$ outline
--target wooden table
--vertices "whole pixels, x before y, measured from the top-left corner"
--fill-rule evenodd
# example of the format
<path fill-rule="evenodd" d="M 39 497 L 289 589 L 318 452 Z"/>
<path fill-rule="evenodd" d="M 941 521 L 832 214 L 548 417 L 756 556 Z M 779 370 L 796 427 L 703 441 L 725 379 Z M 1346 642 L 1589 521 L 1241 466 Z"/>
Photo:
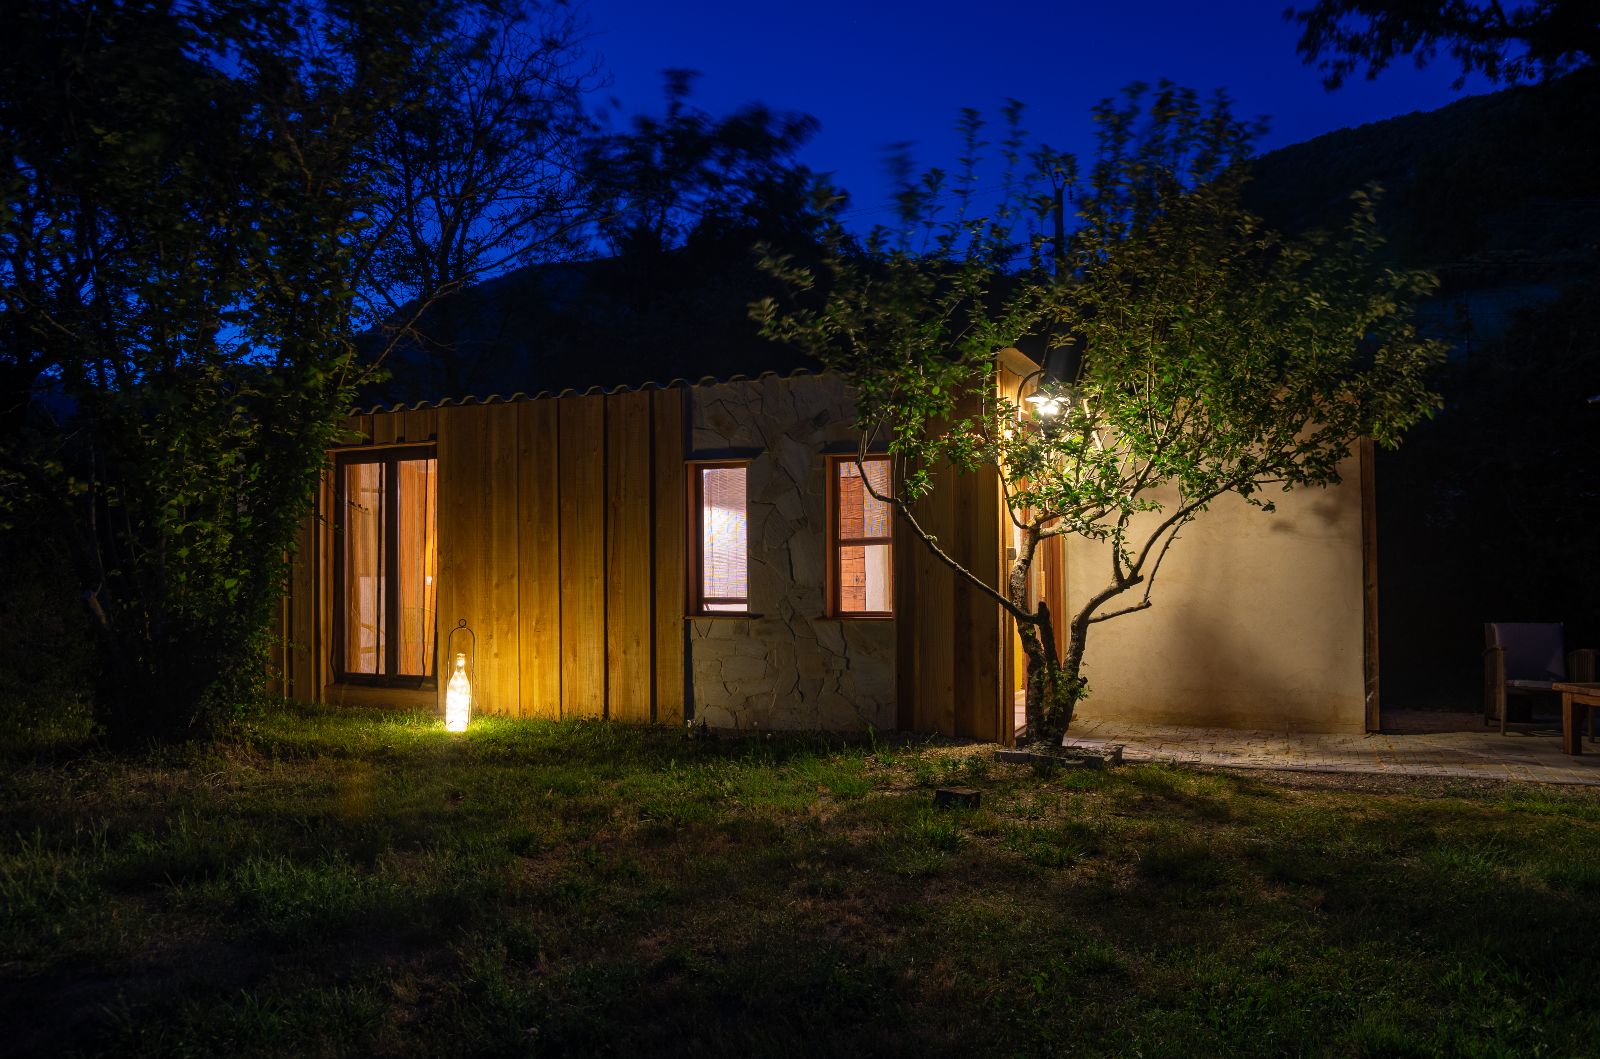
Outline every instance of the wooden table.
<path fill-rule="evenodd" d="M 1562 715 L 1563 751 L 1570 755 L 1582 754 L 1581 740 L 1576 713 L 1579 706 L 1593 708 L 1600 707 L 1600 683 L 1581 682 L 1555 682 L 1551 689 L 1562 694 Z"/>

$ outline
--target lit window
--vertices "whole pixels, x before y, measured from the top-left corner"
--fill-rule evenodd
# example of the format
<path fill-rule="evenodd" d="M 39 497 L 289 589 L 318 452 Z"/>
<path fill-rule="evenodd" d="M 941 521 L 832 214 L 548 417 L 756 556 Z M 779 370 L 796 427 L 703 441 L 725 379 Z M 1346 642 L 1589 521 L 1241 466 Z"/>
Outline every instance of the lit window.
<path fill-rule="evenodd" d="M 696 550 L 691 609 L 700 614 L 748 613 L 747 463 L 693 464 L 694 510 L 697 524 L 694 539 Z"/>
<path fill-rule="evenodd" d="M 830 500 L 832 523 L 830 532 L 832 613 L 845 616 L 886 616 L 893 612 L 893 586 L 892 505 L 873 496 L 890 496 L 892 487 L 891 462 L 886 458 L 865 459 L 859 467 L 854 457 L 830 459 Z"/>
<path fill-rule="evenodd" d="M 335 625 L 336 667 L 340 679 L 401 684 L 426 682 L 434 677 L 435 648 L 437 463 L 430 448 L 404 448 L 340 455 L 336 463 Z"/>

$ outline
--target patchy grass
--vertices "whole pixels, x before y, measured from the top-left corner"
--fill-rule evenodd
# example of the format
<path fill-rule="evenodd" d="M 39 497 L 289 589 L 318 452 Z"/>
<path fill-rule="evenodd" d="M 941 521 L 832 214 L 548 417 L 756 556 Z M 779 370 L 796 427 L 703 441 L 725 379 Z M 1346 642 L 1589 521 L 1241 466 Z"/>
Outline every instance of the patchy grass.
<path fill-rule="evenodd" d="M 1355 791 L 1287 787 L 1267 779 L 1148 767 L 1046 775 L 989 761 L 986 750 L 931 744 L 862 747 L 809 737 L 737 741 L 688 741 L 676 730 L 486 720 L 458 738 L 420 715 L 284 711 L 224 741 L 126 756 L 31 736 L 10 748 L 0 778 L 0 1036 L 10 1054 L 225 1055 L 694 1054 L 1509 1056 L 1591 1054 L 1600 1035 L 1600 958 L 1590 922 L 1600 888 L 1600 796 L 1529 788 Z M 982 789 L 981 809 L 935 812 L 929 788 L 950 782 Z"/>

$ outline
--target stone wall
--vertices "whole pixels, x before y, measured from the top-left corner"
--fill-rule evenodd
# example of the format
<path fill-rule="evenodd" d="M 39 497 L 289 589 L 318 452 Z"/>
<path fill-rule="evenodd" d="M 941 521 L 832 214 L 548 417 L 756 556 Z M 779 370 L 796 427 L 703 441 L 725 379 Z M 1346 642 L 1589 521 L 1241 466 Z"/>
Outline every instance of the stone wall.
<path fill-rule="evenodd" d="M 895 633 L 892 619 L 834 619 L 825 615 L 826 508 L 825 453 L 849 450 L 855 441 L 852 402 L 843 380 L 835 374 L 778 377 L 691 387 L 691 459 L 748 459 L 749 617 L 691 619 L 689 653 L 692 717 L 716 727 L 751 729 L 891 730 L 895 724 Z"/>

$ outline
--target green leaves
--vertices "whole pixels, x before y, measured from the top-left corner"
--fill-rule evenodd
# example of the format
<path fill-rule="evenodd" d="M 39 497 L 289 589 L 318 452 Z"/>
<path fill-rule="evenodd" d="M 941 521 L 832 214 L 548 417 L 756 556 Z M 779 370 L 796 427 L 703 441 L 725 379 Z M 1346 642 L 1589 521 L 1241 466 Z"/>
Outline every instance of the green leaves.
<path fill-rule="evenodd" d="M 1324 75 L 1324 84 L 1332 90 L 1364 66 L 1367 79 L 1373 79 L 1397 57 L 1409 55 L 1420 68 L 1446 52 L 1452 64 L 1459 64 L 1458 90 L 1474 72 L 1500 84 L 1554 77 L 1600 58 L 1600 19 L 1591 5 L 1579 0 L 1550 0 L 1506 5 L 1455 0 L 1398 4 L 1376 0 L 1317 0 L 1307 8 L 1285 10 L 1301 29 L 1297 49 L 1306 63 L 1315 63 Z"/>
<path fill-rule="evenodd" d="M 0 260 L 0 349 L 5 521 L 62 553 L 99 627 L 102 717 L 116 734 L 172 734 L 229 714 L 260 684 L 269 624 L 280 597 L 286 554 L 359 375 L 354 352 L 362 328 L 350 295 L 370 250 L 362 241 L 373 193 L 368 148 L 380 117 L 399 95 L 403 76 L 427 55 L 427 41 L 410 35 L 433 5 L 324 6 L 227 0 L 201 5 L 68 3 L 8 5 L 0 26 L 16 60 L 0 72 Z"/>
<path fill-rule="evenodd" d="M 1071 621 L 1065 677 L 1038 682 L 1083 690 L 1076 670 L 1089 624 L 1147 606 L 1160 563 L 1183 526 L 1228 492 L 1270 512 L 1264 491 L 1335 484 L 1340 462 L 1363 436 L 1390 446 L 1438 403 L 1426 382 L 1443 349 L 1416 335 L 1410 305 L 1433 288 L 1433 277 L 1386 267 L 1373 214 L 1376 187 L 1356 195 L 1344 230 L 1286 242 L 1241 206 L 1250 146 L 1261 126 L 1236 119 L 1225 95 L 1206 99 L 1165 81 L 1153 89 L 1139 84 L 1096 108 L 1099 154 L 1080 185 L 1075 161 L 1043 147 L 1028 154 L 1035 168 L 1012 185 L 1013 199 L 987 218 L 938 219 L 929 196 L 907 193 L 903 230 L 923 232 L 922 248 L 875 233 L 861 242 L 834 221 L 824 282 L 786 261 L 768 261 L 769 271 L 797 288 L 828 290 L 821 309 L 785 313 L 769 300 L 754 309 L 768 336 L 800 345 L 851 380 L 863 444 L 885 442 L 896 458 L 902 512 L 928 493 L 937 467 L 996 470 L 1022 543 L 1008 587 L 991 586 L 991 594 L 1023 622 L 1044 620 L 1028 608 L 1025 574 L 1040 539 L 1061 535 L 1111 543 L 1114 563 L 1107 585 Z M 996 364 L 1001 350 L 1022 344 L 1077 367 L 1049 380 L 1065 397 L 1051 415 L 1031 406 Z M 1073 202 L 1078 214 L 1047 264 L 1038 233 L 1023 233 L 1033 252 L 1013 255 L 1022 203 Z M 976 166 L 976 119 L 968 112 L 965 170 Z M 1024 637 L 1031 665 L 1053 672 L 1036 637 Z M 1143 599 L 1129 608 L 1111 602 L 1137 586 Z M 1030 729 L 1037 699 L 1030 679 Z M 1023 152 L 1009 142 L 1007 165 Z"/>

